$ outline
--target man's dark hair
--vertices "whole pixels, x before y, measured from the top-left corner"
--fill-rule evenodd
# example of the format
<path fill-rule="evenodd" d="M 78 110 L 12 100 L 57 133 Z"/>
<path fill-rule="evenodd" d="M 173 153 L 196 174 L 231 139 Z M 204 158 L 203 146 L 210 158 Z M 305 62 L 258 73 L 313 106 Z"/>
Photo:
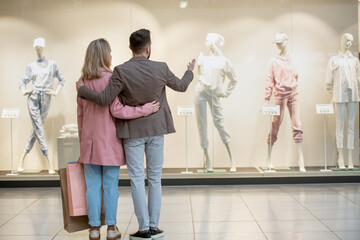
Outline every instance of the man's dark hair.
<path fill-rule="evenodd" d="M 129 39 L 130 45 L 131 50 L 135 53 L 142 53 L 145 49 L 147 46 L 147 45 L 151 43 L 150 32 L 149 30 L 145 29 L 141 29 L 136 31 L 131 34 Z"/>

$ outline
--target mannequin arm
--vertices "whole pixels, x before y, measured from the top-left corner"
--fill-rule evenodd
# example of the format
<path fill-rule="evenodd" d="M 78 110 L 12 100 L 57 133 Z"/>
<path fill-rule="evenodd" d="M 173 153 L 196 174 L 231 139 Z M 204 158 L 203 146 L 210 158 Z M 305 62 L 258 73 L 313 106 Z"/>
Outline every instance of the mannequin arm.
<path fill-rule="evenodd" d="M 31 69 L 30 64 L 26 69 L 25 73 L 23 77 L 20 82 L 20 86 L 21 92 L 24 96 L 27 95 L 33 91 L 32 89 L 30 90 L 26 90 L 26 84 L 30 82 L 31 78 Z"/>
<path fill-rule="evenodd" d="M 55 90 L 55 94 L 53 95 L 57 96 L 63 86 L 64 85 L 60 84 L 56 87 L 58 88 Z"/>
<path fill-rule="evenodd" d="M 222 91 L 216 95 L 219 97 L 227 97 L 231 94 L 234 89 L 236 85 L 238 80 L 237 79 L 235 72 L 231 63 L 227 59 L 225 70 L 224 68 L 227 77 L 229 80 L 228 84 L 227 85 L 225 91 Z"/>
<path fill-rule="evenodd" d="M 272 64 L 270 63 L 268 68 L 268 72 L 266 81 L 265 94 L 265 102 L 269 102 L 272 94 L 275 83 L 274 72 L 273 74 Z"/>
<path fill-rule="evenodd" d="M 228 84 L 227 88 L 225 92 L 225 96 L 227 97 L 231 94 L 237 83 L 237 79 L 234 73 L 234 71 L 231 72 L 227 75 L 230 81 Z"/>
<path fill-rule="evenodd" d="M 50 95 L 57 96 L 61 89 L 63 85 L 59 84 L 57 87 L 57 89 L 55 91 L 53 90 L 52 89 L 47 91 L 46 94 Z"/>
<path fill-rule="evenodd" d="M 30 94 L 33 90 L 32 89 L 26 90 L 25 84 L 24 86 L 22 86 L 20 87 L 21 91 L 21 92 L 24 96 Z"/>
<path fill-rule="evenodd" d="M 360 63 L 358 59 L 357 58 L 357 62 L 356 73 L 357 79 L 358 89 L 360 89 Z"/>
<path fill-rule="evenodd" d="M 331 58 L 328 64 L 326 74 L 326 90 L 330 92 L 331 94 L 333 91 L 334 78 L 333 73 L 333 59 Z"/>

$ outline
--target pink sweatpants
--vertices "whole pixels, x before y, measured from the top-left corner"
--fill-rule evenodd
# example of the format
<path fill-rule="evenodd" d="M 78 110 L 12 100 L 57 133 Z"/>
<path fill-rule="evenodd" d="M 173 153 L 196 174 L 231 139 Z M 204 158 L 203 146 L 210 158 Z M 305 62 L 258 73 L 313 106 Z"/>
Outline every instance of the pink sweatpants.
<path fill-rule="evenodd" d="M 275 143 L 277 139 L 278 132 L 283 118 L 286 106 L 288 108 L 292 124 L 293 138 L 295 142 L 302 142 L 303 138 L 303 132 L 301 129 L 300 113 L 299 109 L 298 98 L 298 94 L 282 98 L 276 98 L 275 101 L 275 105 L 280 105 L 280 115 L 278 116 L 274 116 L 273 118 L 271 136 L 271 144 Z M 270 143 L 270 135 L 269 133 L 268 140 L 267 139 L 269 145 Z"/>

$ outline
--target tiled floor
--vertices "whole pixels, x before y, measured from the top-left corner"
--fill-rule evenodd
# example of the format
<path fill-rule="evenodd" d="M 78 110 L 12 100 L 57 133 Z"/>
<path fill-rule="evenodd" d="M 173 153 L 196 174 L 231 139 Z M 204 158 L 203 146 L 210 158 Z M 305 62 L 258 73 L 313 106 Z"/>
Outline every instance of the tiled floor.
<path fill-rule="evenodd" d="M 338 239 L 349 240 L 360 240 L 360 184 L 316 184 L 314 185 L 272 185 L 218 186 L 176 187 L 164 187 L 161 218 L 159 227 L 165 230 L 165 240 L 263 240 L 267 239 L 272 240 L 334 240 Z M 1 188 L 0 193 L 0 240 L 43 240 L 88 239 L 87 230 L 70 234 L 63 229 L 60 188 L 24 188 L 9 189 Z M 128 234 L 136 231 L 138 226 L 134 214 L 129 187 L 121 187 L 118 208 L 118 227 L 127 240 Z M 106 228 L 102 227 L 102 239 L 106 239 Z"/>

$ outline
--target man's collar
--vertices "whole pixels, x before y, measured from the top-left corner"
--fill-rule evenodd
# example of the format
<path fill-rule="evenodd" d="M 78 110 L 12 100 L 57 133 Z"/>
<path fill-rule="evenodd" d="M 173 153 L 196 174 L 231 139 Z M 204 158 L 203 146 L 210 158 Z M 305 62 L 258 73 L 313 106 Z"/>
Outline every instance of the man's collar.
<path fill-rule="evenodd" d="M 136 56 L 132 58 L 131 57 L 130 61 L 141 61 L 148 60 L 146 57 L 142 56 Z"/>

